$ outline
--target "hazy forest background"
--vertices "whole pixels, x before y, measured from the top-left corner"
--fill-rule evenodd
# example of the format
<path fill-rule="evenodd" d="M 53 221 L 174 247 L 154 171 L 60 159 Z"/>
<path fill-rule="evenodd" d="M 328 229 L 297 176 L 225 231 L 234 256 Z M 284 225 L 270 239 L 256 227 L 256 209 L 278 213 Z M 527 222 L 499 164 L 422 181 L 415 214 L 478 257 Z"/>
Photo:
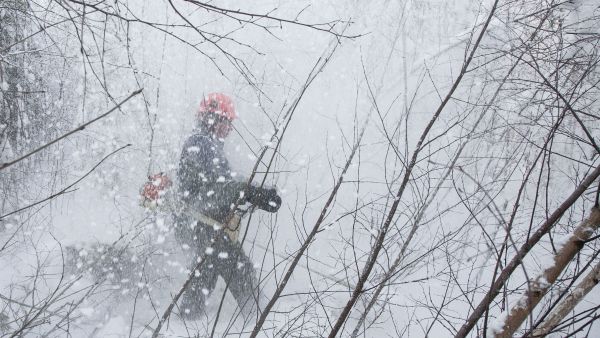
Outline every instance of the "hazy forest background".
<path fill-rule="evenodd" d="M 593 288 L 600 277 L 600 252 L 598 199 L 600 168 L 600 6 L 596 0 L 464 0 L 288 1 L 0 0 L 0 337 L 121 337 L 288 336 L 422 337 L 599 336 L 600 291 Z M 284 201 L 278 213 L 253 212 L 244 219 L 243 246 L 260 272 L 261 288 L 270 301 L 254 318 L 243 318 L 220 280 L 203 320 L 183 321 L 174 299 L 191 272 L 183 251 L 173 239 L 170 215 L 140 207 L 139 192 L 148 175 L 159 172 L 174 173 L 185 137 L 190 133 L 201 96 L 212 91 L 228 93 L 235 101 L 239 117 L 225 147 L 234 170 L 259 185 L 276 186 Z M 104 255 L 93 250 L 109 245 L 115 253 L 134 252 L 134 257 L 122 258 L 121 270 L 102 271 Z M 68 247 L 99 260 L 89 268 L 72 267 Z"/>

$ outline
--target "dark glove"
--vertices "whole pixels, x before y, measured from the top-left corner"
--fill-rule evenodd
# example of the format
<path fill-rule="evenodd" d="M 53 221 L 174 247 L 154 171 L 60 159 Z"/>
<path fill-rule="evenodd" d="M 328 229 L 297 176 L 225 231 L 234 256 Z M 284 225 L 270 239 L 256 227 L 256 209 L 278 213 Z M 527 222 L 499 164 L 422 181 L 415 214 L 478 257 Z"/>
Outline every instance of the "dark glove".
<path fill-rule="evenodd" d="M 250 192 L 248 199 L 249 202 L 255 205 L 259 208 L 268 212 L 277 212 L 280 207 L 282 202 L 281 197 L 277 194 L 277 190 L 274 188 L 265 188 L 251 187 Z"/>

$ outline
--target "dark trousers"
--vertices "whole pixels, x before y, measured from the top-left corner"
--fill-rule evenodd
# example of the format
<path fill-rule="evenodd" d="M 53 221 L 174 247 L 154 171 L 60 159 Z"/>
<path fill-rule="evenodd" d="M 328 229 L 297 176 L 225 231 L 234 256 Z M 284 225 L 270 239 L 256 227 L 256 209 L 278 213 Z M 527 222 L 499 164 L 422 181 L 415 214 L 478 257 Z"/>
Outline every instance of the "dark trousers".
<path fill-rule="evenodd" d="M 204 262 L 194 274 L 191 284 L 185 292 L 181 303 L 182 313 L 190 317 L 195 317 L 203 313 L 205 306 L 206 300 L 214 290 L 218 276 L 224 279 L 242 311 L 248 313 L 256 306 L 258 299 L 256 273 L 252 263 L 238 242 L 234 242 L 221 230 L 216 230 L 212 227 L 193 220 L 178 218 L 175 232 L 181 244 L 187 244 L 193 253 L 193 258 L 190 268 L 196 267 L 197 259 L 204 257 Z"/>

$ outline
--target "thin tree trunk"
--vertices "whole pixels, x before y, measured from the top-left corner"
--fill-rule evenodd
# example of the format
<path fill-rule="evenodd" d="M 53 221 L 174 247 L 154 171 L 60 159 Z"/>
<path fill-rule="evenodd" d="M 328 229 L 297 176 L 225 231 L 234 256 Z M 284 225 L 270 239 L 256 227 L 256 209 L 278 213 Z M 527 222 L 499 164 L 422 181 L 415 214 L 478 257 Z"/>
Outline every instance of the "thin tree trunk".
<path fill-rule="evenodd" d="M 583 280 L 556 308 L 533 334 L 534 337 L 541 337 L 546 335 L 554 329 L 564 318 L 568 313 L 572 311 L 583 298 L 599 283 L 600 277 L 600 262 L 595 266 L 592 270 Z"/>
<path fill-rule="evenodd" d="M 524 258 L 527 254 L 539 240 L 551 230 L 554 225 L 562 216 L 580 197 L 585 191 L 600 175 L 600 164 L 581 183 L 547 219 L 519 250 L 493 283 L 484 297 L 473 311 L 467 320 L 457 333 L 454 338 L 465 338 L 492 302 L 503 286 L 508 280 L 514 271 L 521 263 Z"/>
<path fill-rule="evenodd" d="M 522 299 L 513 307 L 508 316 L 501 331 L 497 333 L 493 336 L 499 338 L 508 337 L 512 337 L 515 332 L 530 315 L 535 307 L 544 296 L 562 272 L 583 247 L 586 240 L 589 239 L 594 232 L 600 225 L 600 209 L 595 205 L 591 211 L 590 216 L 581 223 L 575 230 L 567 242 L 558 252 L 554 258 L 554 264 L 548 268 L 530 284 L 526 293 Z"/>

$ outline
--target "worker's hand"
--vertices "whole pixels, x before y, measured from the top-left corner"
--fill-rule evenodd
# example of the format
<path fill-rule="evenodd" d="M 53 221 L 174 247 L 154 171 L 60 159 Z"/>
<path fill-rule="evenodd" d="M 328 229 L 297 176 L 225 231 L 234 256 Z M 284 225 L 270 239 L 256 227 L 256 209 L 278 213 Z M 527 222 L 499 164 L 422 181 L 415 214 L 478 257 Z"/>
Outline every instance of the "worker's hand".
<path fill-rule="evenodd" d="M 248 201 L 253 204 L 259 208 L 268 212 L 277 212 L 280 207 L 282 202 L 281 197 L 277 193 L 276 188 L 254 188 L 252 195 Z"/>

